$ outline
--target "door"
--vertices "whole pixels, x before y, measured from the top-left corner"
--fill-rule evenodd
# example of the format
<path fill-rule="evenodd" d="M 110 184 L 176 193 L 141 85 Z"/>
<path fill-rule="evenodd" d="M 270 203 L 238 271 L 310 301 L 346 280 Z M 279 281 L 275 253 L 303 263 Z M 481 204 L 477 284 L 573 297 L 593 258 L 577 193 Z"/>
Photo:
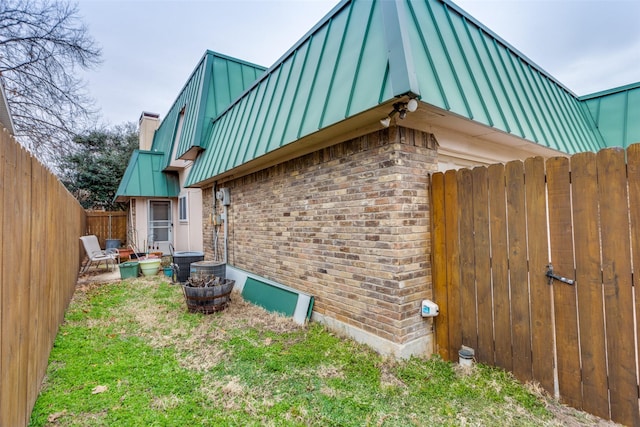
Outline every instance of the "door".
<path fill-rule="evenodd" d="M 154 245 L 155 248 L 159 245 L 166 246 L 172 241 L 172 232 L 171 201 L 150 201 L 149 210 L 149 220 L 147 242 L 147 246 Z"/>

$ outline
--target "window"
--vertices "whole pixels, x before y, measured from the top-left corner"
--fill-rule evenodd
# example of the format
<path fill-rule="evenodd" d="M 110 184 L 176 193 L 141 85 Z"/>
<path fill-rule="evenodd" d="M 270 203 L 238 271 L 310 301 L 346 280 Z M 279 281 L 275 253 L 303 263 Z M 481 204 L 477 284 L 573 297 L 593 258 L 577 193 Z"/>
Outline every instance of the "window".
<path fill-rule="evenodd" d="M 179 197 L 179 221 L 183 222 L 187 222 L 188 220 L 187 198 L 187 194 Z"/>

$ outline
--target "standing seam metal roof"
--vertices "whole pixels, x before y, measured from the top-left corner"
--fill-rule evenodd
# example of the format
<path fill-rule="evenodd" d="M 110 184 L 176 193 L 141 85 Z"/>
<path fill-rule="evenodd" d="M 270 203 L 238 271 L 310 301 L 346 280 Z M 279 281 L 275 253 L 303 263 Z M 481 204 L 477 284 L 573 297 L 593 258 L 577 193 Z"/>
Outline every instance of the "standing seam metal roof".
<path fill-rule="evenodd" d="M 589 113 L 593 116 L 594 120 L 608 147 L 619 146 L 625 148 L 633 143 L 640 142 L 640 83 L 636 83 L 584 96 L 580 98 Z"/>
<path fill-rule="evenodd" d="M 151 151 L 136 151 L 130 160 L 115 197 L 118 201 L 128 197 L 142 196 L 167 197 L 177 197 L 179 190 L 177 179 L 174 174 L 161 173 L 171 162 L 175 139 L 181 112 L 185 110 L 177 153 L 178 157 L 195 147 L 201 147 L 210 136 L 212 131 L 211 120 L 227 107 L 235 97 L 240 94 L 264 72 L 265 68 L 210 51 L 206 51 L 154 135 Z"/>
<path fill-rule="evenodd" d="M 155 134 L 152 147 L 152 151 L 163 151 L 166 155 L 165 162 L 167 167 L 170 162 L 180 114 L 184 109 L 184 119 L 176 154 L 178 159 L 192 148 L 203 147 L 211 131 L 211 120 L 218 115 L 239 95 L 265 71 L 263 67 L 233 58 L 208 50 L 203 56 L 189 78 Z"/>
<path fill-rule="evenodd" d="M 173 172 L 169 173 L 163 172 L 164 154 L 159 152 L 155 152 L 138 150 L 134 150 L 132 156 L 113 200 L 122 201 L 127 197 L 177 197 L 180 191 L 178 178 L 177 174 Z"/>
<path fill-rule="evenodd" d="M 597 150 L 602 142 L 594 128 L 592 119 L 584 114 L 576 96 L 518 51 L 449 1 L 428 0 L 424 1 L 406 1 L 407 12 L 398 25 L 409 28 L 412 54 L 417 73 L 422 101 L 470 119 L 553 149 L 569 153 L 586 150 Z"/>
<path fill-rule="evenodd" d="M 577 97 L 527 58 L 448 0 L 401 0 L 393 1 L 345 0 L 337 6 L 225 111 L 214 120 L 210 139 L 202 146 L 207 150 L 197 158 L 185 185 L 198 184 L 315 132 L 403 95 L 419 96 L 423 102 L 547 147 L 568 153 L 599 150 L 604 144 L 591 116 L 585 110 Z"/>

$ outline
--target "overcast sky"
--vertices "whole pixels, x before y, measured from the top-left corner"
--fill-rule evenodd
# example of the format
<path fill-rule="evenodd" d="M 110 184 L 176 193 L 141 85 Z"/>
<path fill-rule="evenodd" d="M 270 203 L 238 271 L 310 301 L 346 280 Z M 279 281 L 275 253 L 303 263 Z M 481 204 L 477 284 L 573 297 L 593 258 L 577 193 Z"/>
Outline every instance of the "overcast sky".
<path fill-rule="evenodd" d="M 165 115 L 199 60 L 207 49 L 268 67 L 277 60 L 339 2 L 334 0 L 79 0 L 79 11 L 91 35 L 103 49 L 103 64 L 84 75 L 88 90 L 102 112 L 102 122 L 113 125 L 137 120 L 143 110 Z M 640 81 L 640 0 L 458 0 L 454 2 L 544 69 L 578 96 Z"/>

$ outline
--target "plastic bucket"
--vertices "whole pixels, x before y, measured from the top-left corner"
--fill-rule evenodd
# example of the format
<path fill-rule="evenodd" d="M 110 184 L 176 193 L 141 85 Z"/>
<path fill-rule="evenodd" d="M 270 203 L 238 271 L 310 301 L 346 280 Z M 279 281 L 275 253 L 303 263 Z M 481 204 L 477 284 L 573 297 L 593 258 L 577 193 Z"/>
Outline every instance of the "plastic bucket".
<path fill-rule="evenodd" d="M 139 262 L 127 262 L 119 264 L 119 268 L 120 274 L 121 279 L 133 278 L 138 277 L 139 273 Z"/>
<path fill-rule="evenodd" d="M 107 239 L 105 240 L 106 244 L 105 249 L 107 250 L 112 249 L 116 249 L 120 248 L 121 244 L 121 240 L 119 239 Z"/>

